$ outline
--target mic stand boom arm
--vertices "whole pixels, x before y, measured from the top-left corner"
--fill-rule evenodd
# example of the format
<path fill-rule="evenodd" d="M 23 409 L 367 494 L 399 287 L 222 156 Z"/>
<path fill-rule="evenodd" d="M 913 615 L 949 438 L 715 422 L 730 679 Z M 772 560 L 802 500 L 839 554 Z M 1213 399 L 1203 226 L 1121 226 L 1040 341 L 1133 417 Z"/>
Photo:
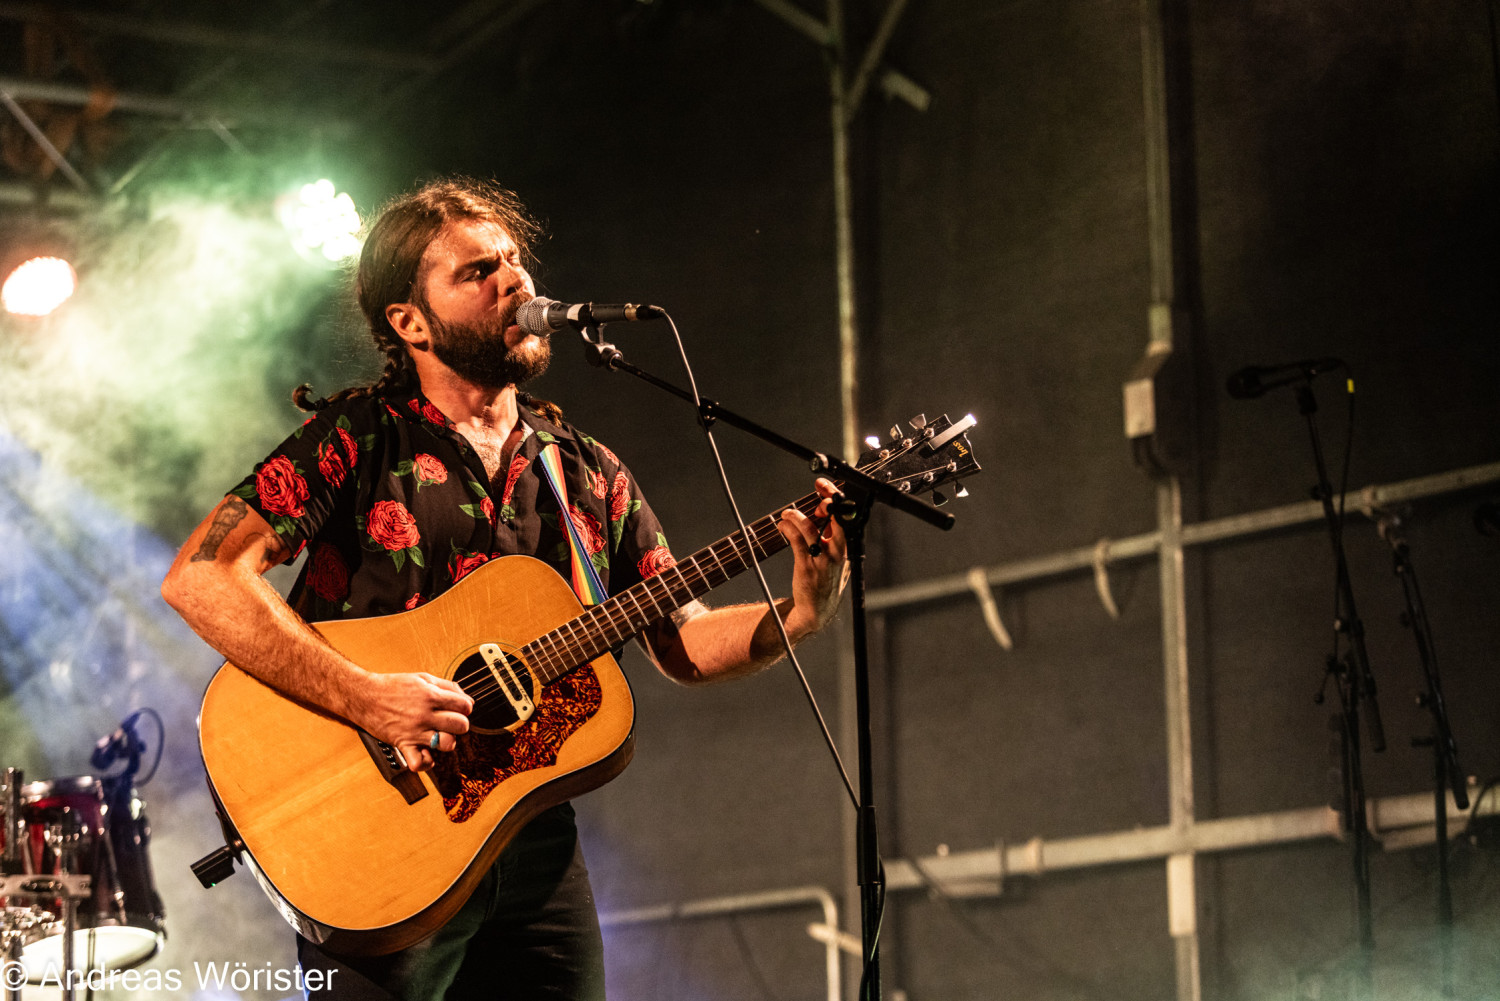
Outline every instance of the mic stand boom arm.
<path fill-rule="evenodd" d="M 586 360 L 594 366 L 628 373 L 657 388 L 691 403 L 701 401 L 698 420 L 706 426 L 721 422 L 737 428 L 807 462 L 814 472 L 826 472 L 849 488 L 943 530 L 950 530 L 956 521 L 953 516 L 916 497 L 889 484 L 873 478 L 838 457 L 814 450 L 739 414 L 700 394 L 696 401 L 693 393 L 630 364 L 615 345 L 590 339 L 586 332 L 583 337 Z"/>

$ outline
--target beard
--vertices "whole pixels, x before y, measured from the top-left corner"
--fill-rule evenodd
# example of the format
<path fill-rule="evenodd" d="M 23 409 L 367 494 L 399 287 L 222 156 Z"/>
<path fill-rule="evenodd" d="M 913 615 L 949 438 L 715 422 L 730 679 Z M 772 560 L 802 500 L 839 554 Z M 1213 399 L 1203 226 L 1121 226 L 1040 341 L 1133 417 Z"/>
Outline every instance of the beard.
<path fill-rule="evenodd" d="M 430 309 L 428 319 L 432 334 L 432 350 L 435 357 L 468 382 L 485 388 L 498 389 L 508 385 L 519 386 L 544 374 L 550 362 L 550 340 L 542 339 L 535 346 L 507 347 L 503 332 L 513 321 L 513 312 L 478 323 L 446 323 L 431 315 Z"/>

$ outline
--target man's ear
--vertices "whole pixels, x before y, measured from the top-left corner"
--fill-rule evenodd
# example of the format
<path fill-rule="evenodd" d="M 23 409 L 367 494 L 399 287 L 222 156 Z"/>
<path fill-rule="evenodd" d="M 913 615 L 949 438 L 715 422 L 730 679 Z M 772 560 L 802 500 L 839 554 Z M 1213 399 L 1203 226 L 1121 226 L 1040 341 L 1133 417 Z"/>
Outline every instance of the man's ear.
<path fill-rule="evenodd" d="M 417 349 L 425 349 L 430 341 L 430 334 L 423 314 L 419 307 L 411 303 L 394 303 L 385 307 L 385 317 L 392 328 L 407 344 Z"/>

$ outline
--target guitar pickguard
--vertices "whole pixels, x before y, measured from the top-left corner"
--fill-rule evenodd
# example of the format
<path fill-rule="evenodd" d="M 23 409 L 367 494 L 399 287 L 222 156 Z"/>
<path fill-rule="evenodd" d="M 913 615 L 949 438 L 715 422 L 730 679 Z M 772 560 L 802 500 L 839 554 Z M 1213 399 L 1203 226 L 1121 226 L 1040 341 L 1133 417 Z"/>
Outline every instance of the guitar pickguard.
<path fill-rule="evenodd" d="M 439 755 L 432 775 L 450 821 L 458 824 L 470 819 L 495 787 L 513 775 L 554 764 L 564 742 L 596 713 L 602 702 L 601 685 L 591 665 L 586 664 L 543 688 L 531 718 L 513 729 L 490 733 L 470 732 L 459 737 L 454 752 Z"/>

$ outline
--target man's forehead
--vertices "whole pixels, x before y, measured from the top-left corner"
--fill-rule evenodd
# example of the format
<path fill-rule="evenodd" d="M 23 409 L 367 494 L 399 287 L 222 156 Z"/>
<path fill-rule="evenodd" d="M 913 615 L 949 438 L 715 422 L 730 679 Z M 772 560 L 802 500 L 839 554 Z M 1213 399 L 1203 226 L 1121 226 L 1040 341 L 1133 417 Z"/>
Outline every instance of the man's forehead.
<path fill-rule="evenodd" d="M 463 219 L 447 222 L 428 246 L 423 256 L 422 266 L 424 270 L 443 262 L 456 265 L 472 260 L 507 256 L 515 251 L 516 244 L 504 227 L 494 221 L 474 219 Z"/>

